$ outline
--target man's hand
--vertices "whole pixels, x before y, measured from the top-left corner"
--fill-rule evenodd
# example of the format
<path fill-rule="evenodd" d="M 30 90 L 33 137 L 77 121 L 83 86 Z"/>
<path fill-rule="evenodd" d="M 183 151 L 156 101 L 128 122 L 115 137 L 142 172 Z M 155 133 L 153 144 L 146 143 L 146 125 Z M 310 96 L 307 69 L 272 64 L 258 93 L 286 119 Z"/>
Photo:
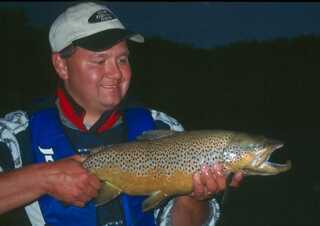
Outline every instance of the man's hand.
<path fill-rule="evenodd" d="M 203 200 L 209 198 L 210 198 L 215 194 L 219 192 L 224 190 L 226 187 L 226 176 L 224 176 L 224 174 L 223 169 L 221 164 L 216 164 L 210 167 L 206 166 L 202 167 L 201 171 L 198 172 L 193 175 L 193 191 L 191 195 L 190 196 L 198 200 Z M 237 172 L 233 177 L 230 186 L 237 187 L 238 187 L 243 178 L 243 174 L 241 172 Z"/>
<path fill-rule="evenodd" d="M 98 178 L 83 168 L 81 163 L 85 160 L 78 155 L 73 155 L 75 156 L 51 163 L 48 163 L 46 169 L 48 170 L 44 173 L 46 174 L 45 193 L 47 193 L 67 204 L 72 204 L 82 208 L 85 204 L 87 202 L 96 196 L 101 184 Z"/>
<path fill-rule="evenodd" d="M 222 169 L 222 165 L 217 164 L 211 167 L 204 167 L 198 172 L 193 175 L 193 191 L 190 195 L 182 196 L 177 197 L 172 212 L 172 224 L 175 226 L 197 226 L 203 225 L 205 221 L 207 221 L 211 211 L 209 208 L 208 201 L 204 201 L 219 192 L 224 190 L 226 187 L 226 178 Z M 243 174 L 239 172 L 236 172 L 232 179 L 231 186 L 238 187 L 243 177 Z"/>

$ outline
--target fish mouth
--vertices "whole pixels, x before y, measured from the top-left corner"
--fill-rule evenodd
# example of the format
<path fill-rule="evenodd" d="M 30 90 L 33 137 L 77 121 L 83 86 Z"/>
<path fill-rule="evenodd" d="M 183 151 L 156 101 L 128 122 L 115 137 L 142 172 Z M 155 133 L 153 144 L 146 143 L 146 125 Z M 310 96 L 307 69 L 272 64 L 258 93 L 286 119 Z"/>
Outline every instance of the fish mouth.
<path fill-rule="evenodd" d="M 282 142 L 274 142 L 273 140 L 273 142 L 266 145 L 266 147 L 258 151 L 254 159 L 249 166 L 244 169 L 244 172 L 249 175 L 275 175 L 280 173 L 285 172 L 291 169 L 291 161 L 287 159 L 286 163 L 282 164 L 273 162 L 270 161 L 271 155 L 271 154 L 277 150 L 281 149 L 284 145 Z"/>

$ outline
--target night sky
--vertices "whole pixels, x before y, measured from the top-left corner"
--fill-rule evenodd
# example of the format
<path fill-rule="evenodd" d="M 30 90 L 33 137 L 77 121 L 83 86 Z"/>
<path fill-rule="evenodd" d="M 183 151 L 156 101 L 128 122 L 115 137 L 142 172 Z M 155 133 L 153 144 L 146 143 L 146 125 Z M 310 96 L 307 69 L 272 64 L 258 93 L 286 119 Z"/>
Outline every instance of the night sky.
<path fill-rule="evenodd" d="M 320 34 L 320 3 L 304 3 L 300 2 L 290 3 L 271 2 L 265 3 L 251 3 L 239 2 L 235 3 L 221 2 L 108 2 L 108 6 L 112 9 L 115 14 L 119 16 L 124 24 L 131 29 L 141 33 L 146 36 L 159 36 L 166 39 L 191 44 L 196 47 L 204 47 L 202 48 L 221 46 L 234 42 L 245 40 L 262 40 L 278 38 L 294 37 L 304 34 Z M 24 9 L 29 17 L 31 23 L 42 26 L 50 24 L 59 13 L 67 6 L 74 4 L 71 2 L 0 2 L 0 9 L 4 10 L 8 7 L 20 7 Z"/>

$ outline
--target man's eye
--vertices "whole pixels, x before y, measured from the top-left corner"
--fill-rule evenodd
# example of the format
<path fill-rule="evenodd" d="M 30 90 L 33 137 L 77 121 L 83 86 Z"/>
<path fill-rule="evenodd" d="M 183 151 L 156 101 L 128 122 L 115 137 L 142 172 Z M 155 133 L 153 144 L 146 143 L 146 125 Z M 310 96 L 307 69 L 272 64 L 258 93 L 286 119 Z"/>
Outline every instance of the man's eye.
<path fill-rule="evenodd" d="M 94 60 L 93 62 L 96 64 L 100 65 L 105 63 L 105 60 Z"/>
<path fill-rule="evenodd" d="M 128 62 L 128 57 L 120 57 L 122 58 L 118 58 L 120 59 L 118 60 L 120 64 L 127 64 Z"/>

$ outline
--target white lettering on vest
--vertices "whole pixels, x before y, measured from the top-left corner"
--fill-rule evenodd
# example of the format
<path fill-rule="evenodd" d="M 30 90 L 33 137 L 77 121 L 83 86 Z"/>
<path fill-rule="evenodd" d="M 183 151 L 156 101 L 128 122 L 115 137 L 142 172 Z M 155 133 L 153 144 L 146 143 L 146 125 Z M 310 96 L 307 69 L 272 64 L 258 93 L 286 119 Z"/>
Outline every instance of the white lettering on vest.
<path fill-rule="evenodd" d="M 44 154 L 45 160 L 47 162 L 52 162 L 54 161 L 53 156 L 54 153 L 52 148 L 41 148 L 40 146 L 38 147 L 41 153 Z"/>

